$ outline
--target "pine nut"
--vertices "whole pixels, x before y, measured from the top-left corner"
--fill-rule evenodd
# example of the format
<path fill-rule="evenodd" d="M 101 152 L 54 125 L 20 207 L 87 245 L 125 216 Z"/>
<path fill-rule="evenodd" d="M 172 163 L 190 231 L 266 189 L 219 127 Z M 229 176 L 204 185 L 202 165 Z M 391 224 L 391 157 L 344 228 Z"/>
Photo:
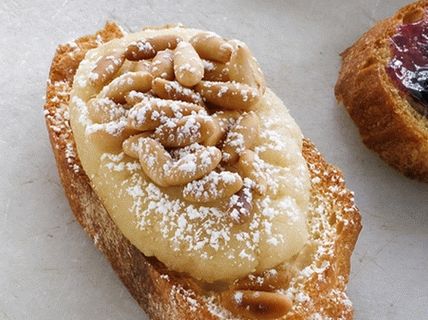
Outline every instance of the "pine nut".
<path fill-rule="evenodd" d="M 204 70 L 204 75 L 203 80 L 210 81 L 216 81 L 225 82 L 230 81 L 229 72 L 229 70 L 226 64 L 218 62 L 213 61 L 203 60 Z"/>
<path fill-rule="evenodd" d="M 247 178 L 244 181 L 244 186 L 234 195 L 230 198 L 227 211 L 230 217 L 232 222 L 236 224 L 243 224 L 249 222 L 253 206 L 253 197 L 252 190 L 248 183 Z"/>
<path fill-rule="evenodd" d="M 191 89 L 184 87 L 176 81 L 170 81 L 163 79 L 159 78 L 155 78 L 152 83 L 152 89 L 157 97 L 164 99 L 175 100 L 179 100 L 192 103 L 202 105 L 203 107 L 203 102 L 201 96 L 197 93 Z"/>
<path fill-rule="evenodd" d="M 117 104 L 113 101 L 107 98 L 101 99 L 97 99 L 93 98 L 88 103 L 88 115 L 91 120 L 96 123 L 105 123 L 113 121 L 118 120 L 125 115 L 125 109 L 121 106 Z"/>
<path fill-rule="evenodd" d="M 195 90 L 200 93 L 204 100 L 215 105 L 226 109 L 247 111 L 252 109 L 252 107 L 260 100 L 260 94 L 256 89 L 248 85 L 235 82 L 223 82 L 201 81 L 195 86 Z"/>
<path fill-rule="evenodd" d="M 169 80 L 173 80 L 174 78 L 174 74 L 173 59 L 174 53 L 170 50 L 165 50 L 163 51 L 159 51 L 153 59 L 151 65 L 151 73 L 155 79 L 159 77 L 162 78 Z"/>
<path fill-rule="evenodd" d="M 174 121 L 166 123 L 157 128 L 154 135 L 163 145 L 170 148 L 173 147 L 183 147 L 188 146 L 194 143 L 202 143 L 207 146 L 215 146 L 220 140 L 221 136 L 221 130 L 217 122 L 212 117 L 203 115 L 189 115 Z"/>
<path fill-rule="evenodd" d="M 101 57 L 92 71 L 89 76 L 89 81 L 91 85 L 98 86 L 103 85 L 111 81 L 116 73 L 121 67 L 125 60 L 123 52 L 114 52 L 114 53 Z"/>
<path fill-rule="evenodd" d="M 215 33 L 209 32 L 201 32 L 193 37 L 190 42 L 193 46 L 201 58 L 225 63 L 229 61 L 232 53 L 232 46 Z"/>
<path fill-rule="evenodd" d="M 230 130 L 227 135 L 226 140 L 223 147 L 223 160 L 227 163 L 235 163 L 239 157 L 246 149 L 250 149 L 255 143 L 259 133 L 259 119 L 257 115 L 253 112 L 249 112 L 243 114 L 236 122 L 234 126 Z"/>
<path fill-rule="evenodd" d="M 125 140 L 123 141 L 122 146 L 124 153 L 133 158 L 138 159 L 139 159 L 139 152 L 142 150 L 141 139 L 149 137 L 153 132 L 149 131 L 148 132 L 144 132 L 136 135 L 131 136 Z"/>
<path fill-rule="evenodd" d="M 158 51 L 161 51 L 167 49 L 175 49 L 177 45 L 181 40 L 181 38 L 177 36 L 173 35 L 160 35 L 144 40 L 140 40 L 132 43 L 126 48 L 125 55 L 126 59 L 133 61 L 145 59 L 150 59 L 154 57 Z"/>
<path fill-rule="evenodd" d="M 227 133 L 230 129 L 235 123 L 238 118 L 240 117 L 241 113 L 237 111 L 231 111 L 225 110 L 227 111 L 218 111 L 213 114 L 212 115 L 213 118 L 218 121 L 218 123 L 223 133 Z"/>
<path fill-rule="evenodd" d="M 140 146 L 141 144 L 141 149 L 139 153 L 139 160 L 143 171 L 153 182 L 159 186 L 164 187 L 170 186 L 166 181 L 167 173 L 172 163 L 172 159 L 170 155 L 159 142 L 151 138 L 143 138 L 139 140 Z"/>
<path fill-rule="evenodd" d="M 100 93 L 99 92 L 98 98 L 108 98 L 118 103 L 126 103 L 125 95 L 132 91 L 146 92 L 151 89 L 152 78 L 151 74 L 143 71 L 139 72 L 129 72 L 118 77 L 114 79 L 111 83 L 104 87 Z"/>
<path fill-rule="evenodd" d="M 249 49 L 246 44 L 240 41 L 234 40 L 229 42 L 233 47 L 234 49 L 228 64 L 229 74 L 230 80 L 246 84 L 255 88 L 263 95 L 266 88 L 264 76 L 259 65 Z"/>
<path fill-rule="evenodd" d="M 211 172 L 221 161 L 221 151 L 214 147 L 210 147 L 206 148 L 204 147 L 193 153 L 188 154 L 172 164 L 167 176 L 166 175 L 166 180 L 169 185 L 174 186 L 184 185 L 194 180 L 199 179 Z"/>
<path fill-rule="evenodd" d="M 250 150 L 246 150 L 241 153 L 237 166 L 240 173 L 243 178 L 248 178 L 252 180 L 254 184 L 254 190 L 260 195 L 265 195 L 267 188 L 267 182 L 266 177 L 261 167 L 261 160 L 256 154 L 256 153 Z"/>
<path fill-rule="evenodd" d="M 139 60 L 141 61 L 134 62 L 135 66 L 133 71 L 138 72 L 138 71 L 151 72 L 151 62 L 146 60 Z"/>
<path fill-rule="evenodd" d="M 222 295 L 222 300 L 223 304 L 226 308 L 235 313 L 240 315 L 245 318 L 268 320 L 282 318 L 289 312 L 292 307 L 292 302 L 284 295 L 279 293 L 259 291 L 243 290 L 241 291 L 229 291 Z"/>
<path fill-rule="evenodd" d="M 243 183 L 239 174 L 225 171 L 219 173 L 212 171 L 211 173 L 199 180 L 193 181 L 187 184 L 183 190 L 183 197 L 188 201 L 198 203 L 205 203 L 215 201 L 229 197 L 241 189 Z"/>
<path fill-rule="evenodd" d="M 125 95 L 125 100 L 128 107 L 129 108 L 130 108 L 141 102 L 145 99 L 147 99 L 151 96 L 147 93 L 138 92 L 133 90 L 131 91 Z"/>
<path fill-rule="evenodd" d="M 143 131 L 153 130 L 159 127 L 160 125 L 173 119 L 179 119 L 183 117 L 192 114 L 205 113 L 205 109 L 201 106 L 181 101 L 165 100 L 149 97 L 145 97 L 142 101 L 130 109 L 128 115 L 128 127 L 138 130 Z"/>
<path fill-rule="evenodd" d="M 194 143 L 201 142 L 202 138 L 201 129 L 201 123 L 203 120 L 201 116 L 189 115 L 164 124 L 158 127 L 155 132 L 154 137 L 160 141 L 165 147 L 182 147 L 190 145 Z"/>
<path fill-rule="evenodd" d="M 177 46 L 174 53 L 174 71 L 176 79 L 184 86 L 191 87 L 195 85 L 203 78 L 204 72 L 204 67 L 202 61 L 195 50 L 190 43 L 186 42 L 180 42 Z"/>

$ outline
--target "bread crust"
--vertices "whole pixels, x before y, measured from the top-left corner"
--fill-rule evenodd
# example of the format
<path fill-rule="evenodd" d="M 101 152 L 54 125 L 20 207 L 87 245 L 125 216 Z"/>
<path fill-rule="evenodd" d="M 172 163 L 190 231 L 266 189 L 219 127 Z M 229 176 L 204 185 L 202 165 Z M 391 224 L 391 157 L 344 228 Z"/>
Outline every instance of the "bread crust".
<path fill-rule="evenodd" d="M 358 127 L 364 143 L 371 149 L 377 152 L 382 159 L 409 177 L 428 182 L 428 120 L 417 113 L 408 102 L 402 92 L 396 88 L 387 73 L 386 68 L 391 56 L 390 39 L 396 32 L 398 26 L 404 23 L 414 21 L 428 6 L 428 1 L 424 0 L 413 3 L 401 9 L 393 16 L 378 23 L 351 46 L 341 54 L 343 61 L 335 88 L 335 93 L 338 101 L 343 103 L 351 117 Z"/>
<path fill-rule="evenodd" d="M 88 178 L 81 167 L 76 153 L 71 129 L 69 125 L 67 108 L 74 74 L 86 51 L 95 47 L 100 43 L 122 36 L 122 30 L 113 23 L 107 23 L 104 29 L 93 35 L 80 38 L 73 43 L 59 46 L 52 63 L 47 90 L 47 100 L 44 106 L 47 126 L 60 177 L 75 217 L 95 243 L 99 250 L 103 252 L 122 281 L 139 304 L 152 319 L 238 319 L 217 305 L 209 301 L 202 295 L 196 282 L 186 275 L 174 273 L 153 257 L 146 257 L 125 238 L 112 220 L 91 186 Z M 352 307 L 345 293 L 346 286 L 350 270 L 350 257 L 361 228 L 360 215 L 354 204 L 353 195 L 345 186 L 341 172 L 327 163 L 309 141 L 305 139 L 303 147 L 304 156 L 308 163 L 313 183 L 312 192 L 312 203 L 326 207 L 324 220 L 336 231 L 332 236 L 328 234 L 328 251 L 317 258 L 323 268 L 299 282 L 299 288 L 305 292 L 307 298 L 295 302 L 292 309 L 283 319 L 308 319 L 313 316 L 330 317 L 336 319 L 352 319 Z"/>

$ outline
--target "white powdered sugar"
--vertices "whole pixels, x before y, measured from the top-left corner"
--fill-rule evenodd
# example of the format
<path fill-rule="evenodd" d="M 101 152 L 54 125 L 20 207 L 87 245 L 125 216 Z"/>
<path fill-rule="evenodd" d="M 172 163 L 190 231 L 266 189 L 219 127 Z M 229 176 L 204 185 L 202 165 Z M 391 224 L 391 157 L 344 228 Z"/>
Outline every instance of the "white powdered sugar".
<path fill-rule="evenodd" d="M 58 145 L 64 145 L 64 156 L 69 167 L 75 172 L 80 172 L 80 165 L 76 162 L 77 158 L 74 141 L 72 138 L 70 123 L 69 124 L 70 117 L 68 105 L 69 95 L 69 87 L 67 83 L 62 81 L 59 81 L 54 83 L 49 83 L 47 84 L 53 87 L 54 96 L 47 97 L 47 103 L 49 107 L 44 110 L 44 114 L 48 125 L 55 134 L 58 140 Z M 77 46 L 74 42 L 73 50 L 78 50 Z"/>
<path fill-rule="evenodd" d="M 192 194 L 196 198 L 203 200 L 205 202 L 209 199 L 218 199 L 218 192 L 222 189 L 219 185 L 226 186 L 229 184 L 233 184 L 239 179 L 239 174 L 225 171 L 221 172 L 212 171 L 206 176 L 199 180 L 195 180 L 189 183 L 184 187 L 183 191 L 183 195 L 187 195 Z"/>
<path fill-rule="evenodd" d="M 240 291 L 236 291 L 233 296 L 233 297 L 238 305 L 240 305 L 242 302 L 243 297 L 243 293 Z"/>
<path fill-rule="evenodd" d="M 215 69 L 215 67 L 214 63 L 208 60 L 203 59 L 202 61 L 203 63 L 204 69 L 208 71 L 211 71 Z"/>
<path fill-rule="evenodd" d="M 175 92 L 181 94 L 181 95 L 191 97 L 193 101 L 202 101 L 202 98 L 200 94 L 196 92 L 189 88 L 187 88 L 181 85 L 176 81 L 171 81 L 167 83 L 166 82 L 165 89 L 167 92 Z"/>
<path fill-rule="evenodd" d="M 305 192 L 305 172 L 289 165 L 304 163 L 299 146 L 301 137 L 294 137 L 277 129 L 281 126 L 290 126 L 296 130 L 284 108 L 279 116 L 272 116 L 267 105 L 262 103 L 254 112 L 259 115 L 262 123 L 261 132 L 269 132 L 264 135 L 255 136 L 251 148 L 255 153 L 254 167 L 257 171 L 252 178 L 241 176 L 236 167 L 223 162 L 220 166 L 222 143 L 216 143 L 217 147 L 201 146 L 208 141 L 214 116 L 208 114 L 214 111 L 188 102 L 167 100 L 153 97 L 154 92 L 141 93 L 134 91 L 125 96 L 126 104 L 113 98 L 117 105 L 123 104 L 123 108 L 110 109 L 111 102 L 107 91 L 118 85 L 129 85 L 125 72 L 114 79 L 102 89 L 82 86 L 100 58 L 99 52 L 112 54 L 115 44 L 107 43 L 102 51 L 89 51 L 76 74 L 75 83 L 82 83 L 75 87 L 71 105 L 74 113 L 76 125 L 85 136 L 77 138 L 82 145 L 82 150 L 94 150 L 94 154 L 80 155 L 83 163 L 89 163 L 88 176 L 95 177 L 96 188 L 109 212 L 117 218 L 118 226 L 126 236 L 135 240 L 134 245 L 147 255 L 154 255 L 169 267 L 179 271 L 187 272 L 198 278 L 220 280 L 230 277 L 239 277 L 254 271 L 263 260 L 268 260 L 268 266 L 273 266 L 293 256 L 305 241 L 305 202 L 299 198 L 300 191 Z M 120 157 L 106 156 L 110 152 L 103 146 L 110 136 L 114 136 L 117 148 L 121 148 L 122 138 L 127 136 L 127 129 L 148 134 L 136 153 L 139 160 L 130 160 L 132 155 Z M 215 115 L 220 119 L 217 125 L 231 134 L 218 138 L 235 149 L 238 156 L 248 148 L 241 133 L 231 133 L 229 129 L 233 124 L 236 128 L 236 113 L 219 113 Z M 216 92 L 220 98 L 236 93 L 245 100 L 252 99 L 252 93 L 239 83 L 234 82 L 218 88 Z M 164 89 L 168 92 L 190 97 L 199 102 L 200 95 L 176 82 L 168 82 Z M 285 152 L 295 154 L 286 164 L 277 161 L 279 153 L 291 145 Z M 257 179 L 266 180 L 267 187 L 259 193 L 251 191 L 257 189 Z M 91 111 L 112 121 L 95 121 Z M 131 41 L 122 39 L 118 43 L 122 51 Z M 193 63 L 183 63 L 180 67 L 184 70 L 191 71 Z M 94 96 L 101 100 L 94 106 L 87 104 Z M 176 175 L 187 182 L 174 184 Z M 214 64 L 205 62 L 206 69 L 217 68 Z M 287 236 L 297 230 L 301 230 L 301 236 Z M 202 173 L 191 180 L 185 180 L 200 171 Z M 233 191 L 226 194 L 227 186 L 234 186 Z M 241 216 L 246 216 L 248 220 L 237 223 Z M 115 64 L 115 55 L 106 57 Z M 88 135 L 95 135 L 97 139 L 88 139 Z M 276 143 L 283 144 L 278 151 Z M 202 132 L 208 134 L 208 138 L 202 136 Z M 149 49 L 144 45 L 139 50 Z M 278 224 L 285 227 L 277 228 Z M 185 195 L 192 194 L 193 198 Z"/>
<path fill-rule="evenodd" d="M 182 102 L 178 101 L 167 101 L 162 99 L 150 97 L 133 92 L 131 92 L 131 96 L 134 97 L 141 98 L 141 102 L 129 110 L 128 117 L 130 121 L 134 123 L 135 127 L 148 122 L 156 122 L 160 125 L 164 125 L 170 128 L 174 127 L 177 125 L 176 121 L 184 117 L 182 110 Z M 192 111 L 190 115 L 206 115 L 206 111 L 202 110 L 197 113 Z M 189 132 L 192 121 L 195 122 L 195 118 L 190 118 L 189 123 L 187 126 Z M 183 134 L 187 134 L 184 131 Z"/>
<path fill-rule="evenodd" d="M 103 199 L 114 198 L 113 205 L 104 202 L 110 214 L 119 217 L 127 216 L 132 217 L 132 233 L 139 232 L 138 237 L 149 247 L 147 255 L 155 255 L 170 267 L 189 272 L 198 268 L 207 272 L 229 266 L 231 271 L 243 269 L 247 273 L 252 272 L 266 254 L 288 245 L 287 234 L 278 233 L 275 227 L 281 217 L 289 225 L 296 225 L 306 211 L 304 192 L 307 187 L 305 176 L 307 172 L 306 162 L 301 160 L 300 137 L 292 120 L 259 109 L 262 124 L 261 133 L 254 149 L 257 157 L 254 164 L 259 175 L 269 182 L 267 195 L 262 197 L 247 191 L 256 183 L 249 178 L 244 179 L 243 198 L 235 194 L 228 199 L 212 205 L 196 205 L 183 200 L 177 187 L 161 188 L 150 182 L 141 171 L 139 160 L 131 160 L 122 153 L 103 152 L 99 157 L 101 182 L 97 187 L 97 193 L 106 190 Z M 295 310 L 311 303 L 311 295 L 305 291 L 305 282 L 314 277 L 324 282 L 332 265 L 328 260 L 334 253 L 334 234 L 338 232 L 330 224 L 327 217 L 332 208 L 324 203 L 348 193 L 341 185 L 342 179 L 338 174 L 334 183 L 328 189 L 328 194 L 319 196 L 310 207 L 307 223 L 310 236 L 308 243 L 316 243 L 312 260 L 298 270 L 288 289 L 282 292 L 293 300 Z M 68 95 L 71 89 L 65 81 L 52 84 L 56 87 L 56 95 L 48 98 L 49 103 L 55 105 L 55 109 L 46 109 L 45 115 L 49 125 L 64 151 L 67 164 L 76 171 L 80 170 L 69 121 Z M 89 118 L 87 100 L 75 93 L 71 105 L 77 109 L 77 120 L 88 135 L 103 132 L 109 135 L 117 135 L 125 130 L 128 119 L 119 115 L 115 110 L 107 110 L 107 116 L 114 120 L 103 124 L 95 123 Z M 141 123 L 149 119 L 172 129 L 177 128 L 177 122 L 185 117 L 176 107 L 173 117 L 159 111 L 149 113 L 149 106 L 155 98 L 149 98 L 145 94 L 134 92 L 128 96 L 142 100 L 141 108 L 117 112 L 133 114 L 130 118 Z M 208 190 L 202 189 L 201 180 L 197 180 L 185 187 L 198 193 L 215 192 L 219 183 L 233 183 L 238 173 L 225 172 L 221 165 L 204 177 L 211 186 Z M 200 144 L 195 143 L 183 148 L 169 150 L 173 160 L 181 160 L 179 171 L 191 173 L 198 167 L 193 154 L 203 148 Z M 171 300 L 184 297 L 191 311 L 196 311 L 200 306 L 194 292 L 177 285 L 172 287 Z M 195 119 L 196 115 L 205 116 L 207 112 L 191 113 L 180 130 L 183 139 L 200 131 L 200 125 Z M 219 301 L 213 296 L 203 296 L 204 301 L 210 313 L 220 318 L 232 318 L 231 314 L 219 306 Z M 97 80 L 98 75 L 92 72 L 77 72 L 74 85 L 77 92 L 88 87 L 89 80 Z M 238 227 L 232 221 L 244 211 L 245 201 L 253 203 L 251 221 Z M 330 290 L 329 299 L 342 303 L 349 310 L 353 305 L 341 290 Z M 90 51 L 80 66 L 84 69 L 91 71 L 100 58 L 95 51 Z M 311 182 L 315 185 L 325 182 L 325 173 L 310 165 L 313 176 Z M 244 150 L 243 137 L 238 135 L 226 137 L 240 151 Z M 166 88 L 188 95 L 190 89 L 181 87 L 173 82 Z M 209 147 L 202 156 L 201 166 L 209 166 L 211 161 Z M 153 50 L 149 42 L 137 42 L 140 50 Z M 240 92 L 244 102 L 252 97 L 247 89 L 241 88 Z M 322 311 L 312 315 L 310 319 L 330 319 Z M 188 258 L 184 263 L 191 266 L 189 271 L 173 261 Z M 203 60 L 205 70 L 214 70 L 215 64 Z M 69 43 L 70 53 L 81 50 L 76 43 Z M 352 222 L 341 218 L 342 211 L 337 213 L 337 218 L 346 226 Z M 224 85 L 218 92 L 219 98 L 228 92 L 228 87 Z M 233 296 L 238 304 L 242 300 L 242 292 L 238 291 Z M 109 101 L 101 101 L 97 111 L 102 111 Z M 172 250 L 172 259 L 167 258 L 162 250 Z M 343 212 L 354 212 L 356 207 L 344 207 Z M 146 248 L 136 243 L 137 247 L 145 253 Z M 183 64 L 182 68 L 191 71 L 190 65 Z M 208 271 L 212 263 L 221 265 Z M 95 172 L 86 172 L 91 179 L 95 176 Z M 151 166 L 156 167 L 156 159 L 152 157 Z M 161 279 L 169 281 L 168 275 L 160 275 Z M 129 230 L 119 225 L 126 236 Z M 112 64 L 120 63 L 111 55 Z M 120 206 L 122 202 L 127 202 L 126 210 Z M 231 213 L 227 210 L 232 204 L 235 208 Z M 338 277 L 337 281 L 344 283 L 344 277 Z M 96 43 L 104 43 L 99 35 Z M 192 98 L 196 100 L 201 97 L 196 93 Z M 270 97 L 264 103 L 270 107 Z M 313 240 L 313 234 L 322 235 Z M 155 102 L 161 106 L 163 99 Z M 235 120 L 229 119 L 229 127 Z M 284 264 L 293 263 L 293 258 Z M 261 282 L 262 277 L 253 281 Z M 271 263 L 278 265 L 280 261 Z"/>
<path fill-rule="evenodd" d="M 148 42 L 144 40 L 140 41 L 134 42 L 132 43 L 137 46 L 139 51 L 144 52 L 150 52 L 154 49 L 150 42 Z"/>

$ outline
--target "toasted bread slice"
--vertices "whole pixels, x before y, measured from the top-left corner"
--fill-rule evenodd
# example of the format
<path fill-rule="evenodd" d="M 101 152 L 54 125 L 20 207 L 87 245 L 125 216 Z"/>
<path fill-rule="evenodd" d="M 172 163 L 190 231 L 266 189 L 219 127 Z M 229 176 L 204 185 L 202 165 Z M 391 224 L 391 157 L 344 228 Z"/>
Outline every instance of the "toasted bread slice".
<path fill-rule="evenodd" d="M 397 27 L 403 24 L 411 23 L 423 17 L 428 6 L 428 1 L 419 1 L 403 8 L 390 18 L 379 22 L 350 47 L 341 54 L 343 62 L 335 89 L 336 99 L 344 104 L 350 115 L 358 127 L 364 143 L 371 149 L 377 152 L 382 159 L 409 177 L 415 178 L 428 182 L 428 118 L 418 113 L 410 104 L 406 97 L 397 87 L 387 73 L 386 67 L 391 59 L 391 38 L 397 31 Z"/>
<path fill-rule="evenodd" d="M 58 169 L 64 188 L 74 214 L 79 222 L 110 262 L 112 266 L 132 295 L 152 319 L 241 319 L 240 315 L 231 313 L 222 307 L 220 295 L 204 291 L 197 281 L 188 276 L 169 270 L 154 257 L 146 257 L 124 237 L 103 206 L 97 195 L 91 187 L 89 179 L 83 170 L 79 162 L 68 117 L 68 102 L 74 74 L 86 51 L 123 34 L 120 28 L 114 23 L 107 23 L 105 27 L 94 35 L 82 37 L 74 42 L 59 46 L 52 63 L 47 90 L 45 109 L 46 122 Z M 309 254 L 309 259 L 283 289 L 293 302 L 293 307 L 283 319 L 352 319 L 353 309 L 345 291 L 350 269 L 350 258 L 361 227 L 359 211 L 355 206 L 352 192 L 346 189 L 341 172 L 326 162 L 309 140 L 304 140 L 303 153 L 309 167 L 312 183 L 310 210 L 308 214 L 308 227 L 311 241 L 315 244 L 315 250 Z"/>

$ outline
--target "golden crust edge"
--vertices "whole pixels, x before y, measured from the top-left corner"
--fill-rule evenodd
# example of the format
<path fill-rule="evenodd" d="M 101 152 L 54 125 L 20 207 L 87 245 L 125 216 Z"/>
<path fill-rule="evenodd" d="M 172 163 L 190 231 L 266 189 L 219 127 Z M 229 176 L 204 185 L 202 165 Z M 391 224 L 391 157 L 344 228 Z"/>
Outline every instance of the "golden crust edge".
<path fill-rule="evenodd" d="M 114 223 L 91 187 L 87 176 L 80 167 L 77 156 L 72 151 L 74 147 L 71 132 L 66 120 L 63 124 L 58 125 L 53 117 L 67 105 L 74 73 L 79 63 L 88 49 L 96 47 L 101 40 L 106 41 L 123 35 L 121 30 L 115 23 L 107 23 L 105 27 L 94 35 L 80 38 L 73 43 L 59 46 L 52 63 L 46 97 L 45 111 L 48 130 L 60 177 L 67 197 L 75 217 L 95 243 L 99 250 L 103 252 L 122 281 L 136 300 L 152 319 L 219 319 L 208 310 L 208 306 L 202 297 L 197 294 L 191 279 L 167 270 L 156 258 L 147 258 L 125 238 Z M 339 183 L 341 192 L 335 195 L 336 199 L 331 199 L 329 216 L 336 216 L 336 212 L 340 212 L 341 218 L 336 221 L 339 230 L 332 246 L 333 254 L 322 258 L 331 265 L 320 274 L 310 278 L 302 285 L 309 296 L 309 300 L 298 303 L 284 319 L 306 319 L 317 313 L 337 319 L 352 319 L 353 311 L 346 296 L 345 291 L 350 269 L 350 258 L 361 228 L 361 218 L 354 204 L 352 193 L 345 188 L 341 172 L 325 161 L 309 140 L 304 140 L 303 151 L 310 168 L 312 178 L 320 179 L 313 194 L 330 194 L 329 188 Z M 73 48 L 75 44 L 81 49 L 76 52 Z"/>
<path fill-rule="evenodd" d="M 413 3 L 402 8 L 391 17 L 378 23 L 363 35 L 349 48 L 342 53 L 342 63 L 335 89 L 336 99 L 343 104 L 358 128 L 363 141 L 366 146 L 378 153 L 380 157 L 390 165 L 409 177 L 428 182 L 428 119 L 421 119 L 390 80 L 384 67 L 389 59 L 389 39 L 404 18 L 417 10 L 428 8 L 428 1 L 424 0 Z"/>

